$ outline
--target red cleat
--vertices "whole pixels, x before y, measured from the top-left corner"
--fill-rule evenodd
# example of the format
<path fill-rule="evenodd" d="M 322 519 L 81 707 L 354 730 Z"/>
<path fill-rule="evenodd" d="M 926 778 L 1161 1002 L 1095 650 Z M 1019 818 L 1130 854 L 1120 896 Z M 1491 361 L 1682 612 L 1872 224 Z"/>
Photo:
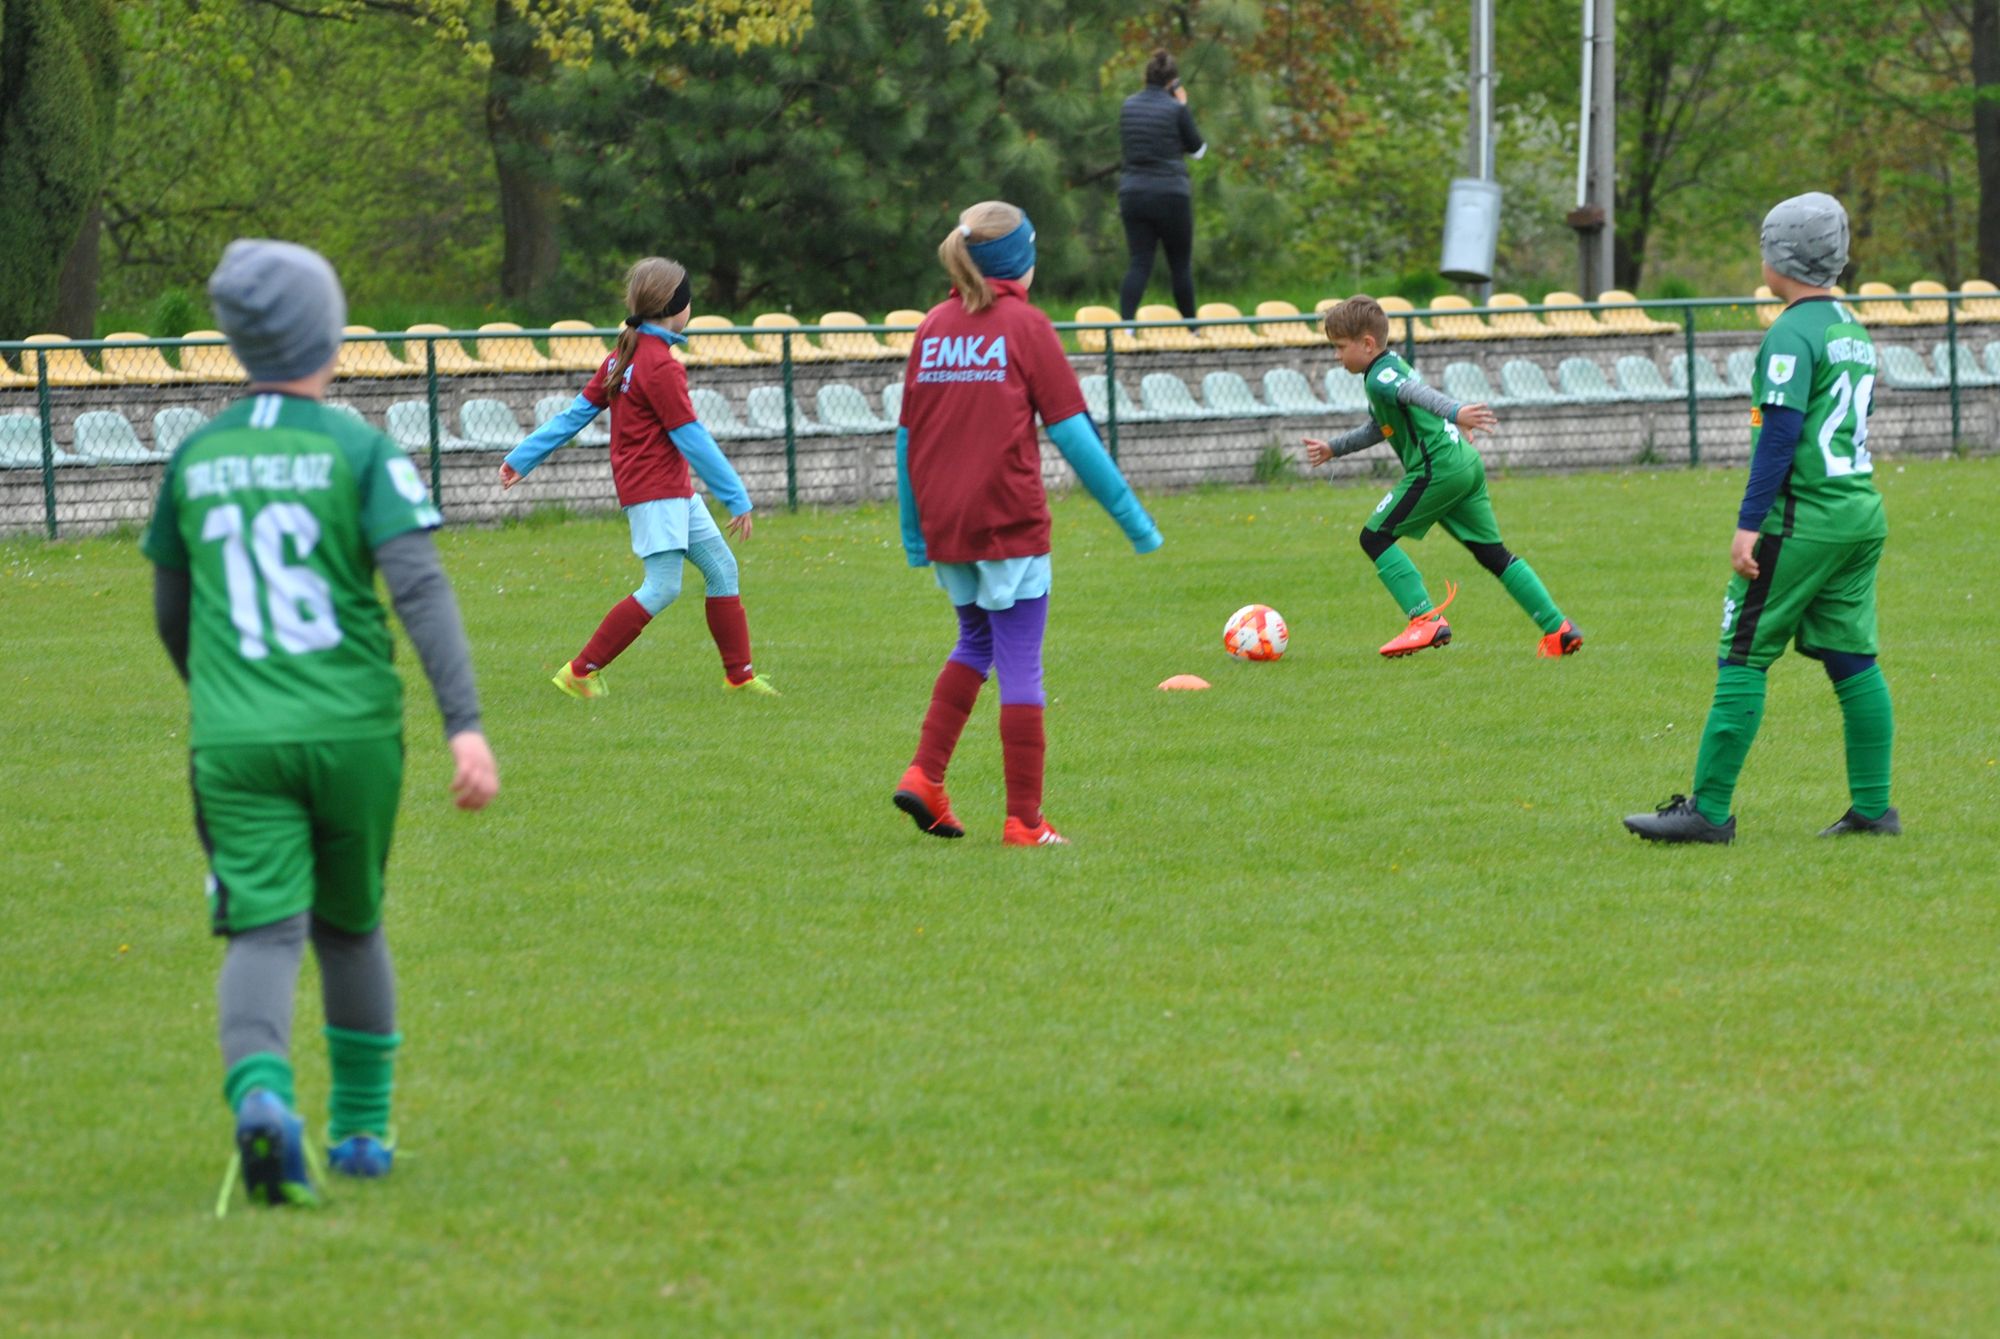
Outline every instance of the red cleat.
<path fill-rule="evenodd" d="M 1434 608 L 1412 618 L 1404 631 L 1378 649 L 1384 658 L 1396 658 L 1409 655 L 1425 649 L 1446 646 L 1452 640 L 1450 627 L 1443 617 L 1443 612 L 1456 597 L 1457 587 L 1448 581 L 1446 599 Z"/>
<path fill-rule="evenodd" d="M 1566 618 L 1557 630 L 1542 636 L 1536 653 L 1539 658 L 1559 658 L 1579 651 L 1583 643 L 1583 634 Z"/>
<path fill-rule="evenodd" d="M 895 805 L 914 820 L 922 832 L 942 838 L 959 838 L 964 836 L 964 829 L 952 812 L 949 799 L 942 782 L 931 780 L 913 764 L 905 772 L 893 797 Z"/>
<path fill-rule="evenodd" d="M 1003 844 L 1010 846 L 1048 846 L 1069 844 L 1068 840 L 1049 825 L 1045 817 L 1036 826 L 1032 828 L 1010 815 L 1005 822 L 1003 830 Z"/>

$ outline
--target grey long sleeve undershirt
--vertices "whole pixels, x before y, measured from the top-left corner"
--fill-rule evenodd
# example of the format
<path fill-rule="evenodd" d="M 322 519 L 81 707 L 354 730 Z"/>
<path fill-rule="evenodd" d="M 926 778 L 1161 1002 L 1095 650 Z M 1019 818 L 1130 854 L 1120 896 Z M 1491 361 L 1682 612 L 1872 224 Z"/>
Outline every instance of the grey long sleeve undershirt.
<path fill-rule="evenodd" d="M 419 655 L 443 716 L 446 737 L 482 727 L 468 644 L 455 598 L 428 531 L 412 531 L 391 539 L 375 550 L 375 559 L 389 589 L 394 608 Z M 158 634 L 179 676 L 187 680 L 191 595 L 190 576 L 186 570 L 156 567 L 154 585 L 155 620 Z"/>
<path fill-rule="evenodd" d="M 1436 415 L 1449 423 L 1455 421 L 1463 405 L 1429 386 L 1406 379 L 1398 387 L 1397 397 L 1400 404 L 1411 405 Z M 1329 441 L 1328 446 L 1333 456 L 1340 457 L 1363 450 L 1383 440 L 1381 427 L 1371 420 Z"/>

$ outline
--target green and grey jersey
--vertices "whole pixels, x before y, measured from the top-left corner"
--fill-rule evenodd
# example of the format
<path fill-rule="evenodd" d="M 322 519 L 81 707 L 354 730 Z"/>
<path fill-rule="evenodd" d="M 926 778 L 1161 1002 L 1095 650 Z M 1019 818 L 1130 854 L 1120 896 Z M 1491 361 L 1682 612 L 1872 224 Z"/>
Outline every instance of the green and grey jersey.
<path fill-rule="evenodd" d="M 1876 350 L 1868 332 L 1838 299 L 1806 298 L 1786 307 L 1763 338 L 1752 377 L 1753 456 L 1766 408 L 1788 408 L 1803 413 L 1803 430 L 1778 502 L 1765 517 L 1761 532 L 1830 541 L 1852 541 L 1883 538 L 1888 530 L 1867 444 L 1869 414 L 1877 378 Z"/>
<path fill-rule="evenodd" d="M 391 662 L 391 636 L 375 587 L 374 549 L 398 535 L 437 527 L 442 519 L 409 458 L 384 435 L 314 400 L 266 393 L 238 400 L 179 446 L 167 468 L 141 551 L 158 566 L 189 571 L 192 591 L 188 664 L 192 719 L 190 746 L 370 739 L 401 733 L 403 689 Z"/>
<path fill-rule="evenodd" d="M 1463 438 L 1454 423 L 1415 400 L 1428 400 L 1427 396 L 1412 397 L 1411 391 L 1422 388 L 1409 364 L 1393 351 L 1384 351 L 1370 366 L 1363 378 L 1371 416 L 1381 438 L 1388 440 L 1408 474 L 1447 475 L 1472 466 L 1479 461 L 1475 451 Z"/>

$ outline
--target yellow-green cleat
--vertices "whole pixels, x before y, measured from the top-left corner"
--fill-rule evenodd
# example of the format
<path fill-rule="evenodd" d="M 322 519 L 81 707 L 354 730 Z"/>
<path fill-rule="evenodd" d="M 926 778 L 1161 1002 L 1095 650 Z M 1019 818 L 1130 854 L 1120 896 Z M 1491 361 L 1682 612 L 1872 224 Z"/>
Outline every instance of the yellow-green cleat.
<path fill-rule="evenodd" d="M 580 700 L 591 700 L 608 696 L 608 685 L 602 680 L 601 671 L 594 670 L 583 676 L 576 676 L 570 663 L 565 661 L 551 681 L 563 693 Z"/>
<path fill-rule="evenodd" d="M 724 689 L 728 692 L 745 692 L 762 696 L 781 696 L 779 692 L 766 676 L 759 674 L 741 683 L 732 683 L 725 680 Z"/>

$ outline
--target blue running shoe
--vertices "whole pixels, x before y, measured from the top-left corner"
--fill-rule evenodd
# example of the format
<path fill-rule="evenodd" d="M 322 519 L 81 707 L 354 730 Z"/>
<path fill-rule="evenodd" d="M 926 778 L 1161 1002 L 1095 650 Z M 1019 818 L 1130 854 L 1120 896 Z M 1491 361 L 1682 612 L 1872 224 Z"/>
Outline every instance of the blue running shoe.
<path fill-rule="evenodd" d="M 395 1149 L 393 1140 L 385 1141 L 371 1134 L 356 1134 L 343 1139 L 328 1150 L 328 1166 L 332 1172 L 359 1179 L 378 1179 L 387 1176 L 392 1169 Z"/>
<path fill-rule="evenodd" d="M 274 1206 L 314 1206 L 319 1200 L 310 1171 L 303 1120 L 272 1092 L 258 1088 L 246 1096 L 237 1112 L 236 1139 L 241 1175 L 249 1201 Z"/>

